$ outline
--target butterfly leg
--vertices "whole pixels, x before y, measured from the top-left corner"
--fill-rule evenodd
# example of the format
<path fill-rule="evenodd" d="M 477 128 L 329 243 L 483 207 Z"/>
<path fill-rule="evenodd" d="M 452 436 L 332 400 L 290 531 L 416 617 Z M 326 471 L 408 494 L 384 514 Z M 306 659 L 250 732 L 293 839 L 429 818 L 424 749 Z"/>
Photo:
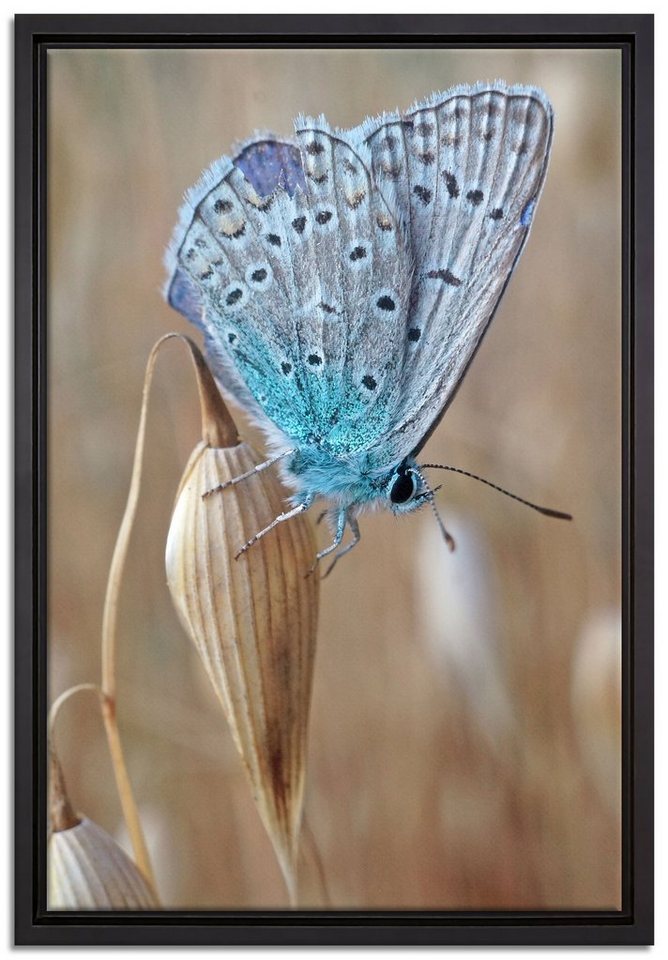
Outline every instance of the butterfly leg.
<path fill-rule="evenodd" d="M 347 520 L 346 509 L 338 511 L 336 530 L 333 541 L 327 548 L 317 553 L 314 564 L 307 573 L 306 577 L 312 575 L 315 571 L 321 559 L 333 552 L 341 543 L 344 533 Z M 330 511 L 327 511 L 319 516 L 318 522 Z"/>
<path fill-rule="evenodd" d="M 232 479 L 218 485 L 202 494 L 202 498 L 206 498 L 241 482 L 263 471 L 274 464 L 288 456 L 296 452 L 296 448 L 284 451 L 276 456 L 255 466 L 250 470 Z"/>
<path fill-rule="evenodd" d="M 443 537 L 450 552 L 454 552 L 456 548 L 455 540 L 445 527 L 445 526 L 436 507 L 434 493 L 441 487 L 436 487 L 429 498 L 428 498 L 433 512 L 436 518 Z"/>
<path fill-rule="evenodd" d="M 323 576 L 322 579 L 330 575 L 339 559 L 348 553 L 360 542 L 361 536 L 359 526 L 356 519 L 348 515 L 347 520 L 353 534 L 353 540 L 335 555 L 334 559 Z"/>
<path fill-rule="evenodd" d="M 310 508 L 314 499 L 312 495 L 308 495 L 304 500 L 295 507 L 277 516 L 268 526 L 261 530 L 248 540 L 239 550 L 235 555 L 235 559 L 237 559 L 258 541 L 278 525 L 304 512 Z"/>

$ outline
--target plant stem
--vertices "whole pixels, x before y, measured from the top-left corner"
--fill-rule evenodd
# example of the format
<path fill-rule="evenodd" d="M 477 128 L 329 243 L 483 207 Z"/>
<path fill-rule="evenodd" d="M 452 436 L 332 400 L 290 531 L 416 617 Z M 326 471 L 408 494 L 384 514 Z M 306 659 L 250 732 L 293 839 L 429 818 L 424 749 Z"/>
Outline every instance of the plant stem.
<path fill-rule="evenodd" d="M 225 438 L 236 442 L 236 430 L 219 397 L 212 378 L 197 346 L 187 336 L 171 333 L 159 339 L 151 350 L 146 367 L 142 397 L 142 403 L 133 463 L 132 474 L 125 511 L 121 522 L 109 571 L 103 614 L 101 649 L 102 673 L 101 679 L 102 697 L 102 713 L 118 792 L 136 863 L 155 890 L 155 880 L 123 752 L 117 720 L 116 652 L 116 630 L 119 596 L 125 563 L 140 492 L 149 395 L 158 351 L 167 340 L 178 339 L 188 347 L 196 369 L 202 409 L 204 437 L 209 441 L 220 442 Z M 215 430 L 216 420 L 204 411 L 221 406 L 227 418 L 226 427 L 231 437 L 221 437 Z"/>
<path fill-rule="evenodd" d="M 55 744 L 55 724 L 60 710 L 65 702 L 73 695 L 82 691 L 93 691 L 101 698 L 101 690 L 96 684 L 88 683 L 81 683 L 66 690 L 54 701 L 49 711 L 47 723 L 47 730 L 49 750 L 49 817 L 51 829 L 54 833 L 69 829 L 77 825 L 80 820 L 71 805 L 68 797 L 63 774 Z"/>

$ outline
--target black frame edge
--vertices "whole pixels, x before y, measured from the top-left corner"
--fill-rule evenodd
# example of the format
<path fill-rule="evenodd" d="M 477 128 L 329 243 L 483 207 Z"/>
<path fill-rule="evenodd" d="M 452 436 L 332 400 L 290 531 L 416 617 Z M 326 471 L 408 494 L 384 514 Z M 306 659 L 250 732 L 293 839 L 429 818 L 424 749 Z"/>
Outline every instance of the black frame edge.
<path fill-rule="evenodd" d="M 15 247 L 15 331 L 14 335 L 15 443 L 14 509 L 15 565 L 14 569 L 15 589 L 14 619 L 15 623 L 15 728 L 14 732 L 15 822 L 14 856 L 15 860 L 15 934 L 17 943 L 35 943 L 30 934 L 32 927 L 34 818 L 15 815 L 27 808 L 34 814 L 33 766 L 31 761 L 34 736 L 33 638 L 37 632 L 33 588 L 33 558 L 36 554 L 36 526 L 33 515 L 35 471 L 33 459 L 36 437 L 34 432 L 33 399 L 36 394 L 35 369 L 33 354 L 33 327 L 37 319 L 33 290 L 34 237 L 33 232 L 33 195 L 34 173 L 31 163 L 34 144 L 34 98 L 32 69 L 33 31 L 27 18 L 17 18 L 15 25 L 15 102 L 14 125 L 15 147 L 14 167 L 15 185 L 14 225 Z M 23 98 L 23 110 L 19 96 L 20 90 Z"/>
<path fill-rule="evenodd" d="M 633 352 L 630 357 L 631 407 L 629 465 L 633 464 L 633 474 L 630 478 L 630 581 L 633 620 L 631 629 L 633 662 L 632 787 L 634 848 L 632 866 L 634 923 L 638 937 L 635 943 L 650 944 L 654 943 L 654 770 L 653 766 L 654 746 L 653 644 L 654 628 L 654 362 L 653 354 L 654 284 L 653 242 L 654 230 L 654 38 L 653 17 L 644 16 L 636 26 L 635 73 L 631 87 L 634 96 L 631 150 L 633 166 L 631 182 L 632 219 L 628 236 L 633 260 L 631 282 L 631 332 Z"/>
<path fill-rule="evenodd" d="M 402 944 L 641 945 L 653 943 L 653 645 L 653 33 L 653 15 L 473 15 L 421 16 L 101 15 L 28 15 L 15 17 L 15 248 L 15 411 L 15 724 L 16 833 L 15 838 L 15 942 L 21 945 L 150 944 L 249 945 Z M 44 745 L 32 754 L 39 728 L 32 698 L 46 694 L 44 672 L 37 673 L 36 645 L 30 641 L 44 625 L 39 623 L 37 590 L 45 588 L 45 462 L 46 416 L 46 366 L 38 335 L 45 318 L 44 285 L 40 283 L 38 251 L 44 228 L 39 205 L 45 187 L 37 121 L 44 120 L 44 104 L 36 103 L 39 44 L 48 40 L 99 37 L 112 44 L 126 37 L 211 34 L 268 35 L 309 38 L 323 32 L 356 39 L 365 34 L 432 36 L 490 33 L 524 35 L 558 33 L 592 40 L 603 32 L 627 37 L 635 47 L 629 96 L 631 139 L 629 155 L 628 252 L 636 257 L 626 282 L 631 324 L 628 375 L 628 471 L 625 478 L 629 510 L 626 536 L 631 552 L 629 575 L 633 646 L 628 707 L 633 711 L 630 747 L 632 842 L 629 853 L 632 876 L 630 919 L 584 922 L 549 923 L 513 921 L 474 926 L 465 915 L 444 923 L 406 918 L 357 917 L 330 923 L 326 917 L 287 915 L 285 923 L 263 915 L 214 916 L 180 914 L 168 916 L 39 917 L 35 860 L 38 785 Z"/>

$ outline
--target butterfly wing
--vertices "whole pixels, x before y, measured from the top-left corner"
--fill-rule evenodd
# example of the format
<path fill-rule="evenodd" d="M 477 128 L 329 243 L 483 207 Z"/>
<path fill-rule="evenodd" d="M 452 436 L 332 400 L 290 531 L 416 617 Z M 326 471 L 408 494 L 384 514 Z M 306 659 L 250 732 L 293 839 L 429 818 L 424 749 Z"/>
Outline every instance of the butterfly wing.
<path fill-rule="evenodd" d="M 293 143 L 280 141 L 270 134 L 242 146 L 234 159 L 222 157 L 207 169 L 196 184 L 188 190 L 165 259 L 168 275 L 164 293 L 168 303 L 203 331 L 207 353 L 221 384 L 238 402 L 259 420 L 263 419 L 263 409 L 246 383 L 240 370 L 239 357 L 244 357 L 261 372 L 261 357 L 255 357 L 252 345 L 240 339 L 241 308 L 249 296 L 245 279 L 244 250 L 250 262 L 262 258 L 262 247 L 280 247 L 284 239 L 269 228 L 262 231 L 261 225 L 247 216 L 252 208 L 267 213 L 262 201 L 281 187 L 291 195 L 304 183 L 300 152 Z"/>
<path fill-rule="evenodd" d="M 410 290 L 411 258 L 405 235 L 372 181 L 369 150 L 360 144 L 357 149 L 331 131 L 323 120 L 302 122 L 292 144 L 266 138 L 249 144 L 235 158 L 218 161 L 188 194 L 168 255 L 167 301 L 205 331 L 208 351 L 222 385 L 258 419 L 268 418 L 297 443 L 326 443 L 330 452 L 344 454 L 375 443 L 389 427 L 397 402 L 397 382 Z"/>
<path fill-rule="evenodd" d="M 390 466 L 421 447 L 451 400 L 497 306 L 524 245 L 546 171 L 552 134 L 552 110 L 542 91 L 497 85 L 462 87 L 434 97 L 406 113 L 368 121 L 351 131 L 333 131 L 324 120 L 299 119 L 293 143 L 266 137 L 246 145 L 235 158 L 218 161 L 189 193 L 168 256 L 168 301 L 205 330 L 209 354 L 222 385 L 261 421 L 268 418 L 297 443 L 321 443 L 338 456 L 368 449 L 371 465 Z"/>
<path fill-rule="evenodd" d="M 493 315 L 527 239 L 533 213 L 541 191 L 549 159 L 553 122 L 551 105 L 543 92 L 535 88 L 508 87 L 501 83 L 458 88 L 435 96 L 401 116 L 397 114 L 368 121 L 350 134 L 352 144 L 364 144 L 371 152 L 373 176 L 395 219 L 403 222 L 415 260 L 410 307 L 405 336 L 410 348 L 400 370 L 401 400 L 393 427 L 381 438 L 382 454 L 388 465 L 421 448 L 450 403 Z"/>

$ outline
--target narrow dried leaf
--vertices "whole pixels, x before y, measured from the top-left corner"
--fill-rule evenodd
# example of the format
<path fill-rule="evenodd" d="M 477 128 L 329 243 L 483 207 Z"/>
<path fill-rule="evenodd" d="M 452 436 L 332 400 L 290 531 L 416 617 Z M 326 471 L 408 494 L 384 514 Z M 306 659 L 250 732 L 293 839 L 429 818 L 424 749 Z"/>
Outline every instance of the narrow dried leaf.
<path fill-rule="evenodd" d="M 182 480 L 167 541 L 166 562 L 168 585 L 185 628 L 196 646 L 225 713 L 251 783 L 255 800 L 276 852 L 293 900 L 295 895 L 295 869 L 302 810 L 307 733 L 317 624 L 318 578 L 305 576 L 313 561 L 315 547 L 310 523 L 300 515 L 276 528 L 237 560 L 233 558 L 239 547 L 285 509 L 285 490 L 271 469 L 205 499 L 202 494 L 256 466 L 262 459 L 245 442 L 229 448 L 212 448 L 203 443 L 195 449 Z"/>

